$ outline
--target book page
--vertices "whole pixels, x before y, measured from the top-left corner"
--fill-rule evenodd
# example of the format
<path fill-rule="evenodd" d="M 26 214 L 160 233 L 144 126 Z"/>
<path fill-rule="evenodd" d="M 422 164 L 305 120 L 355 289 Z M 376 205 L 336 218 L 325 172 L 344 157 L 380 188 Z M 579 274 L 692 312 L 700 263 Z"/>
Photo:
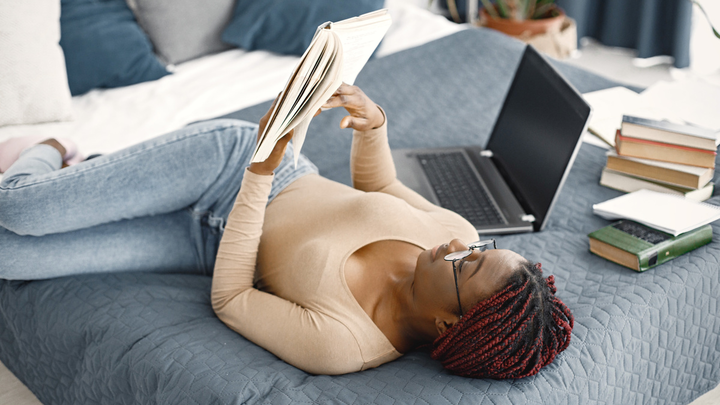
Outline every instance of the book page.
<path fill-rule="evenodd" d="M 352 85 L 360 72 L 381 41 L 391 24 L 391 20 L 387 10 L 381 10 L 353 19 L 344 20 L 337 23 L 332 23 L 330 29 L 334 31 L 338 36 L 343 45 L 344 53 L 344 57 L 341 76 L 342 82 Z"/>
<path fill-rule="evenodd" d="M 297 99 L 288 112 L 287 117 L 283 123 L 285 128 L 289 128 L 297 117 L 299 112 L 303 109 L 307 102 L 313 95 L 318 88 L 319 84 L 323 81 L 330 68 L 334 63 L 338 49 L 338 40 L 332 35 L 328 35 L 327 41 L 324 49 L 312 71 L 310 73 L 297 97 Z"/>
<path fill-rule="evenodd" d="M 720 87 L 701 79 L 688 79 L 683 81 L 669 82 L 661 81 L 651 86 L 641 93 L 640 102 L 653 108 L 674 111 L 680 119 L 690 124 L 700 127 L 707 128 L 716 132 L 720 132 L 720 93 Z"/>
<path fill-rule="evenodd" d="M 609 220 L 622 219 L 629 219 L 677 236 L 682 233 L 687 232 L 716 220 L 720 219 L 720 207 L 693 201 L 678 196 L 646 190 L 639 190 L 601 203 L 593 205 L 593 213 Z"/>
<path fill-rule="evenodd" d="M 336 57 L 328 64 L 328 68 L 322 79 L 317 85 L 304 105 L 297 115 L 298 119 L 302 120 L 295 128 L 295 132 L 293 136 L 294 156 L 294 163 L 296 167 L 309 125 L 315 113 L 337 89 L 341 85 L 340 75 L 340 71 L 342 64 L 342 59 L 343 55 L 341 42 L 337 39 L 328 43 L 334 44 L 335 50 L 331 53 Z"/>
<path fill-rule="evenodd" d="M 310 122 L 315 112 L 335 91 L 344 80 L 351 85 L 384 36 L 391 22 L 389 15 L 387 10 L 380 10 L 336 23 L 326 23 L 319 26 L 310 45 L 304 54 L 281 94 L 253 155 L 251 162 L 260 162 L 267 159 L 278 139 L 292 129 L 297 128 L 294 137 L 295 159 L 296 163 Z"/>
<path fill-rule="evenodd" d="M 312 73 L 318 69 L 318 64 L 323 61 L 327 62 L 327 57 L 323 59 L 326 54 L 327 42 L 330 35 L 324 34 L 315 37 L 306 51 L 282 92 L 257 146 L 251 162 L 261 162 L 267 159 L 279 138 L 290 130 L 288 117 L 293 107 L 297 105 L 298 99 L 302 97 L 302 91 L 308 87 L 308 81 L 311 80 Z"/>
<path fill-rule="evenodd" d="M 624 87 L 611 88 L 583 94 L 583 98 L 590 104 L 593 110 L 588 127 L 589 132 L 597 136 L 610 146 L 615 146 L 615 130 L 620 129 L 623 114 L 658 120 L 668 120 L 680 123 L 677 116 L 655 106 L 649 106 L 643 103 L 639 94 Z"/>
<path fill-rule="evenodd" d="M 270 128 L 273 125 L 279 114 L 281 107 L 286 101 L 290 87 L 294 86 L 299 72 L 306 66 L 308 59 L 313 59 L 313 56 L 318 53 L 317 47 L 318 47 L 317 43 L 321 41 L 316 35 L 313 39 L 308 47 L 304 52 L 278 97 L 278 100 L 273 108 L 266 126 L 262 134 L 260 134 L 259 140 L 253 155 L 253 159 L 266 138 Z"/>

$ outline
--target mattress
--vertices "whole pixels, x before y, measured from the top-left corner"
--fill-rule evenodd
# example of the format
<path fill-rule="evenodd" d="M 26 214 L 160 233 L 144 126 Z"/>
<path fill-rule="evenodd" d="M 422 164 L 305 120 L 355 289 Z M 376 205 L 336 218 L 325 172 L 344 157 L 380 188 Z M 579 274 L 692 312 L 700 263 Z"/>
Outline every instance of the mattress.
<path fill-rule="evenodd" d="M 160 274 L 131 272 L 67 277 L 36 282 L 0 281 L 0 360 L 46 404 L 287 404 L 291 403 L 402 404 L 687 404 L 720 382 L 720 256 L 719 227 L 713 226 L 714 242 L 644 273 L 636 273 L 588 253 L 587 233 L 608 224 L 591 213 L 591 205 L 620 194 L 597 184 L 605 157 L 602 149 L 584 143 L 544 232 L 497 237 L 498 247 L 511 249 L 543 265 L 546 275 L 555 274 L 559 297 L 572 309 L 576 320 L 569 348 L 535 376 L 514 380 L 472 379 L 449 375 L 422 350 L 371 370 L 339 376 L 313 376 L 291 366 L 227 328 L 213 314 L 210 302 L 211 278 L 202 275 Z M 390 139 L 392 147 L 480 144 L 487 138 L 523 50 L 523 44 L 486 30 L 466 30 L 417 47 L 371 61 L 358 79 L 358 85 L 387 111 Z M 337 129 L 342 112 L 330 110 L 313 120 L 303 151 L 314 160 L 323 175 L 347 183 L 350 131 Z M 582 92 L 617 85 L 590 73 L 555 62 L 556 67 Z M 256 117 L 267 109 L 267 102 L 228 115 L 237 118 Z"/>

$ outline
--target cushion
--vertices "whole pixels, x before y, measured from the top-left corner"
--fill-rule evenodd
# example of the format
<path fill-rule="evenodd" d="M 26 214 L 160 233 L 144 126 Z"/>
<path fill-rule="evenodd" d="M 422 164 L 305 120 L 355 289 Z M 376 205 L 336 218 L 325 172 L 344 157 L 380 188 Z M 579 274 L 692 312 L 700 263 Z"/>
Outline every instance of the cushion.
<path fill-rule="evenodd" d="M 205 2 L 194 0 L 126 0 L 143 30 L 147 33 L 159 57 L 168 64 L 178 63 L 231 48 L 221 41 L 221 34 L 231 19 L 235 0 L 216 0 Z"/>
<path fill-rule="evenodd" d="M 319 24 L 329 21 L 338 21 L 380 9 L 384 4 L 384 0 L 356 0 L 348 1 L 326 0 L 274 0 L 270 1 L 238 0 L 235 9 L 232 20 L 223 33 L 221 40 L 247 50 L 256 50 L 260 49 L 285 54 L 301 55 L 310 43 Z"/>
<path fill-rule="evenodd" d="M 94 88 L 109 88 L 120 87 L 161 78 L 169 73 L 153 53 L 152 47 L 147 37 L 138 25 L 124 0 L 62 0 L 60 44 L 65 54 L 68 80 L 71 93 L 75 95 L 84 93 Z"/>
<path fill-rule="evenodd" d="M 0 126 L 15 124 L 29 124 L 52 121 L 68 120 L 71 116 L 71 99 L 66 75 L 64 58 L 62 50 L 58 44 L 60 39 L 60 2 L 56 0 L 24 0 L 20 1 L 0 1 L 0 61 Z"/>

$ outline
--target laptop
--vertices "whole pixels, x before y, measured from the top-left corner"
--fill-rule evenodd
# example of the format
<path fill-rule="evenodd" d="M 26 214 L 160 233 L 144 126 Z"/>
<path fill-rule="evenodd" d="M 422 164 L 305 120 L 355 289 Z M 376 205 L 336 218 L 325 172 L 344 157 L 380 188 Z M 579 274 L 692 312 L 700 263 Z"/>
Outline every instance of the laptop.
<path fill-rule="evenodd" d="M 423 149 L 398 149 L 392 151 L 399 180 L 432 202 L 460 214 L 475 226 L 479 234 L 499 234 L 540 231 L 544 228 L 577 154 L 591 113 L 591 108 L 577 91 L 529 44 L 525 50 L 485 149 L 479 146 Z"/>

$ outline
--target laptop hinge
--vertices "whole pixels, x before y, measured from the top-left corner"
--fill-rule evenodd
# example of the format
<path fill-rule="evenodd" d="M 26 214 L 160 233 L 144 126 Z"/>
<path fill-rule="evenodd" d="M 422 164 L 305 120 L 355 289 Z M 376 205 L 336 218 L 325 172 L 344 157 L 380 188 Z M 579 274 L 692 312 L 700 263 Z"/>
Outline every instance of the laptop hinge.
<path fill-rule="evenodd" d="M 530 214 L 526 214 L 521 216 L 521 220 L 524 222 L 535 222 L 536 220 L 534 216 Z"/>

